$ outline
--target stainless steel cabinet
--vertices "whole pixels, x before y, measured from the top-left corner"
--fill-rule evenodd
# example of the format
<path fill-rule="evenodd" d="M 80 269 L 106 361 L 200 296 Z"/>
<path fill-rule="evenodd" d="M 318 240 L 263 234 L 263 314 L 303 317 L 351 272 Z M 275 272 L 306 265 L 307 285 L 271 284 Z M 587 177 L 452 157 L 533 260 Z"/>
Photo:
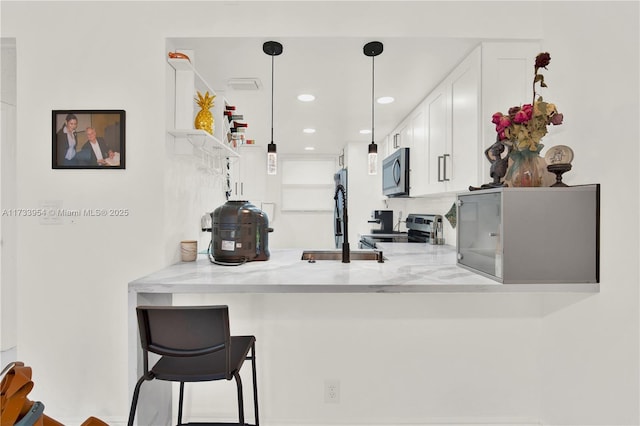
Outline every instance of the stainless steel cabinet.
<path fill-rule="evenodd" d="M 562 188 L 500 188 L 457 194 L 457 247 L 458 265 L 503 283 L 599 283 L 599 184 Z"/>

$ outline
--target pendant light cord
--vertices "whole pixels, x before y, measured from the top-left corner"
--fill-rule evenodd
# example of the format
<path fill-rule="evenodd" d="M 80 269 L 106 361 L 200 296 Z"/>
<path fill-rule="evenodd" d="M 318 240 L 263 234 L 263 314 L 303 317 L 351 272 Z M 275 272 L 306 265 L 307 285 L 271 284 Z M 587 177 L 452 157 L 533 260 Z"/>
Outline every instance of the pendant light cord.
<path fill-rule="evenodd" d="M 375 101 L 375 97 L 374 93 L 375 89 L 375 56 L 372 56 L 372 127 L 371 131 L 372 137 L 372 144 L 375 143 L 374 130 L 374 117 Z"/>
<path fill-rule="evenodd" d="M 271 143 L 273 143 L 273 126 L 274 118 L 273 120 L 274 112 L 274 55 L 271 55 L 272 60 L 271 73 L 271 105 Z"/>

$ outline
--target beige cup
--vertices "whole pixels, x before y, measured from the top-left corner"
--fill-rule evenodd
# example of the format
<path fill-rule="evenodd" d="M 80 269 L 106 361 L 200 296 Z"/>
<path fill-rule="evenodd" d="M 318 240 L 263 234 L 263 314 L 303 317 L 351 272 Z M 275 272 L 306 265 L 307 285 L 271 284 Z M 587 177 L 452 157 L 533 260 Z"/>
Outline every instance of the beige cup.
<path fill-rule="evenodd" d="M 197 257 L 197 240 L 184 240 L 180 242 L 181 248 L 181 258 L 183 262 L 195 261 Z"/>

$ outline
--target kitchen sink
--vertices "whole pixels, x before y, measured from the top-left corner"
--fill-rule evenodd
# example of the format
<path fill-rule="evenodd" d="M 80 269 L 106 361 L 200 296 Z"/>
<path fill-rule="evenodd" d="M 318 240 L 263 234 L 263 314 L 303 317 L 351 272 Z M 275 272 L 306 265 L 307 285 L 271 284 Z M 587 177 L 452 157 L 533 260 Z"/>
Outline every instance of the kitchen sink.
<path fill-rule="evenodd" d="M 331 260 L 342 261 L 342 249 L 337 249 L 335 250 L 304 250 L 302 254 L 301 260 L 306 260 L 310 262 L 318 260 Z M 350 253 L 350 261 L 359 260 L 374 260 L 383 263 L 384 259 L 382 251 L 378 250 L 352 250 Z"/>

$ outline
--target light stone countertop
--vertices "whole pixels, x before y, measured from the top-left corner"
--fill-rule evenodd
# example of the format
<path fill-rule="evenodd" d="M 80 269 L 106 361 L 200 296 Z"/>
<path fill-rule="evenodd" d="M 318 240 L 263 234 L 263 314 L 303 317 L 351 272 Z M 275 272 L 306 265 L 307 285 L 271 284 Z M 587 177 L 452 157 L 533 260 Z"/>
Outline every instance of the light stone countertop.
<path fill-rule="evenodd" d="M 131 396 L 137 379 L 141 375 L 142 356 L 138 339 L 136 305 L 172 305 L 174 294 L 270 294 L 368 293 L 598 293 L 600 284 L 502 284 L 457 266 L 455 246 L 434 246 L 417 243 L 378 243 L 385 257 L 384 264 L 373 260 L 352 260 L 349 264 L 336 260 L 317 260 L 314 264 L 301 259 L 303 249 L 272 249 L 270 260 L 248 262 L 239 266 L 223 266 L 210 263 L 206 254 L 200 254 L 196 262 L 180 262 L 130 282 L 128 289 L 129 312 L 128 325 L 128 377 Z M 169 382 L 162 382 L 146 390 L 138 405 L 137 424 L 171 424 L 171 387 Z"/>
<path fill-rule="evenodd" d="M 301 260 L 303 249 L 271 249 L 269 261 L 252 261 L 239 266 L 223 266 L 211 263 L 206 255 L 200 254 L 196 262 L 180 262 L 130 282 L 128 291 L 138 293 L 321 293 L 408 293 L 443 292 L 599 292 L 599 284 L 502 284 L 457 266 L 455 247 L 447 245 L 437 246 L 418 243 L 378 243 L 384 255 L 384 264 L 371 260 L 353 260 L 349 263 L 333 260 L 318 260 L 314 263 Z"/>

